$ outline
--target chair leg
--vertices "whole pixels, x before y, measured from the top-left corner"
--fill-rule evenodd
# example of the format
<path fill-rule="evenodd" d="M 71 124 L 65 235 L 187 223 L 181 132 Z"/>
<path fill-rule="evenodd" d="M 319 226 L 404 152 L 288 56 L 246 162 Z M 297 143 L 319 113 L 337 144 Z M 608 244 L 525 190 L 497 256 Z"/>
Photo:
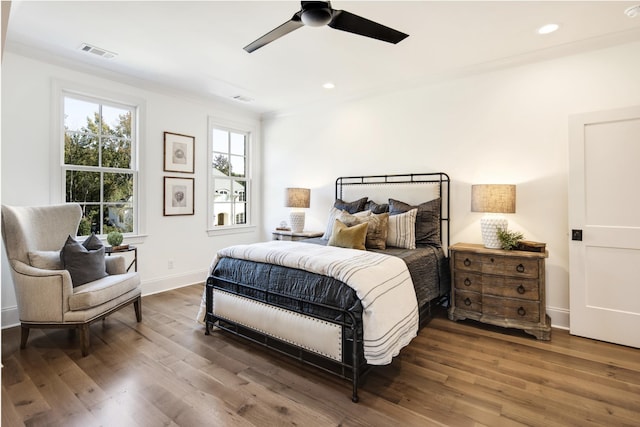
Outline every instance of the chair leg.
<path fill-rule="evenodd" d="M 23 325 L 21 325 L 21 341 L 20 348 L 22 349 L 26 348 L 26 345 L 28 338 L 30 330 L 30 328 Z"/>
<path fill-rule="evenodd" d="M 137 322 L 140 323 L 142 319 L 141 306 L 141 296 L 134 301 L 134 308 Z"/>
<path fill-rule="evenodd" d="M 80 331 L 80 345 L 83 358 L 89 354 L 90 336 L 90 332 L 89 325 L 90 324 L 86 323 L 79 326 L 78 328 Z"/>

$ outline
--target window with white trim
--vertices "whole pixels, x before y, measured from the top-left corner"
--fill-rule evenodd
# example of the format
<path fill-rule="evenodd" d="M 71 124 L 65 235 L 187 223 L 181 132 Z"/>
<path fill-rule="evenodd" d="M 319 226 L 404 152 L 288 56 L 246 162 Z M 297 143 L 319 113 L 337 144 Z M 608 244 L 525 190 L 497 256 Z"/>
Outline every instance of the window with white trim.
<path fill-rule="evenodd" d="M 64 131 L 62 146 L 62 177 L 66 203 L 79 203 L 83 212 L 77 235 L 88 235 L 92 233 L 105 235 L 112 231 L 130 234 L 137 233 L 138 223 L 137 188 L 138 172 L 136 156 L 137 138 L 137 110 L 136 106 L 122 104 L 98 98 L 63 92 L 62 122 Z"/>
<path fill-rule="evenodd" d="M 251 201 L 250 192 L 250 166 L 249 149 L 251 134 L 249 130 L 226 128 L 213 123 L 209 125 L 209 147 L 210 159 L 208 196 L 209 208 L 209 229 L 231 228 L 250 224 Z"/>

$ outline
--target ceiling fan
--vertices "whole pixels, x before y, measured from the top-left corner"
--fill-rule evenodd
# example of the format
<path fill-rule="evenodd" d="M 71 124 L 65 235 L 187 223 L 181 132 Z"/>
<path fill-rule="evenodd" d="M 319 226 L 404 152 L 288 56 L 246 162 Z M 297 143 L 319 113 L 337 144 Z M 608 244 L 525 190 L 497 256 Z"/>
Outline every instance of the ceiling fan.
<path fill-rule="evenodd" d="M 295 13 L 291 19 L 243 48 L 250 53 L 279 38 L 305 25 L 315 27 L 327 25 L 331 28 L 356 34 L 395 44 L 405 39 L 409 35 L 343 10 L 333 9 L 329 1 L 301 1 L 301 10 Z"/>

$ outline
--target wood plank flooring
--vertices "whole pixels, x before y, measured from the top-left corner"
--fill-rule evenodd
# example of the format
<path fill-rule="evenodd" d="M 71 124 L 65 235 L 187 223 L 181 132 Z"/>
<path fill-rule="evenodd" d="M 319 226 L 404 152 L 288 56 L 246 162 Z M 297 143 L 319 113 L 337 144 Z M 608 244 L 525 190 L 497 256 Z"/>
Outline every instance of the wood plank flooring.
<path fill-rule="evenodd" d="M 521 332 L 489 327 L 471 322 L 451 322 L 443 312 L 430 322 L 390 365 L 373 369 L 360 389 L 360 404 L 350 402 L 350 383 L 301 365 L 292 360 L 218 332 L 205 336 L 203 327 L 195 322 L 203 285 L 195 285 L 143 298 L 143 322 L 136 324 L 133 307 L 127 308 L 92 326 L 90 355 L 82 359 L 79 348 L 79 338 L 63 330 L 32 330 L 26 350 L 19 350 L 19 328 L 2 330 L 2 426 L 299 426 L 522 426 L 640 426 L 640 350 L 571 336 L 565 331 L 553 330 L 551 342 L 541 342 Z"/>

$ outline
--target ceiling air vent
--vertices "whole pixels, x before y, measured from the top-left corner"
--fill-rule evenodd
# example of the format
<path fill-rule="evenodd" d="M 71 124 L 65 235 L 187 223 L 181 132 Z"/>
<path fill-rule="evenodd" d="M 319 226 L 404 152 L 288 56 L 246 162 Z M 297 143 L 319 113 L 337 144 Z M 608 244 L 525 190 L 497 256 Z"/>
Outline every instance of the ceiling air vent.
<path fill-rule="evenodd" d="M 252 102 L 253 100 L 254 99 L 244 96 L 240 95 L 236 95 L 236 96 L 231 97 L 235 100 L 243 102 Z"/>
<path fill-rule="evenodd" d="M 85 43 L 83 43 L 80 47 L 79 49 L 84 52 L 88 52 L 106 59 L 111 59 L 118 55 L 117 54 L 106 50 L 101 48 L 96 47 Z"/>

